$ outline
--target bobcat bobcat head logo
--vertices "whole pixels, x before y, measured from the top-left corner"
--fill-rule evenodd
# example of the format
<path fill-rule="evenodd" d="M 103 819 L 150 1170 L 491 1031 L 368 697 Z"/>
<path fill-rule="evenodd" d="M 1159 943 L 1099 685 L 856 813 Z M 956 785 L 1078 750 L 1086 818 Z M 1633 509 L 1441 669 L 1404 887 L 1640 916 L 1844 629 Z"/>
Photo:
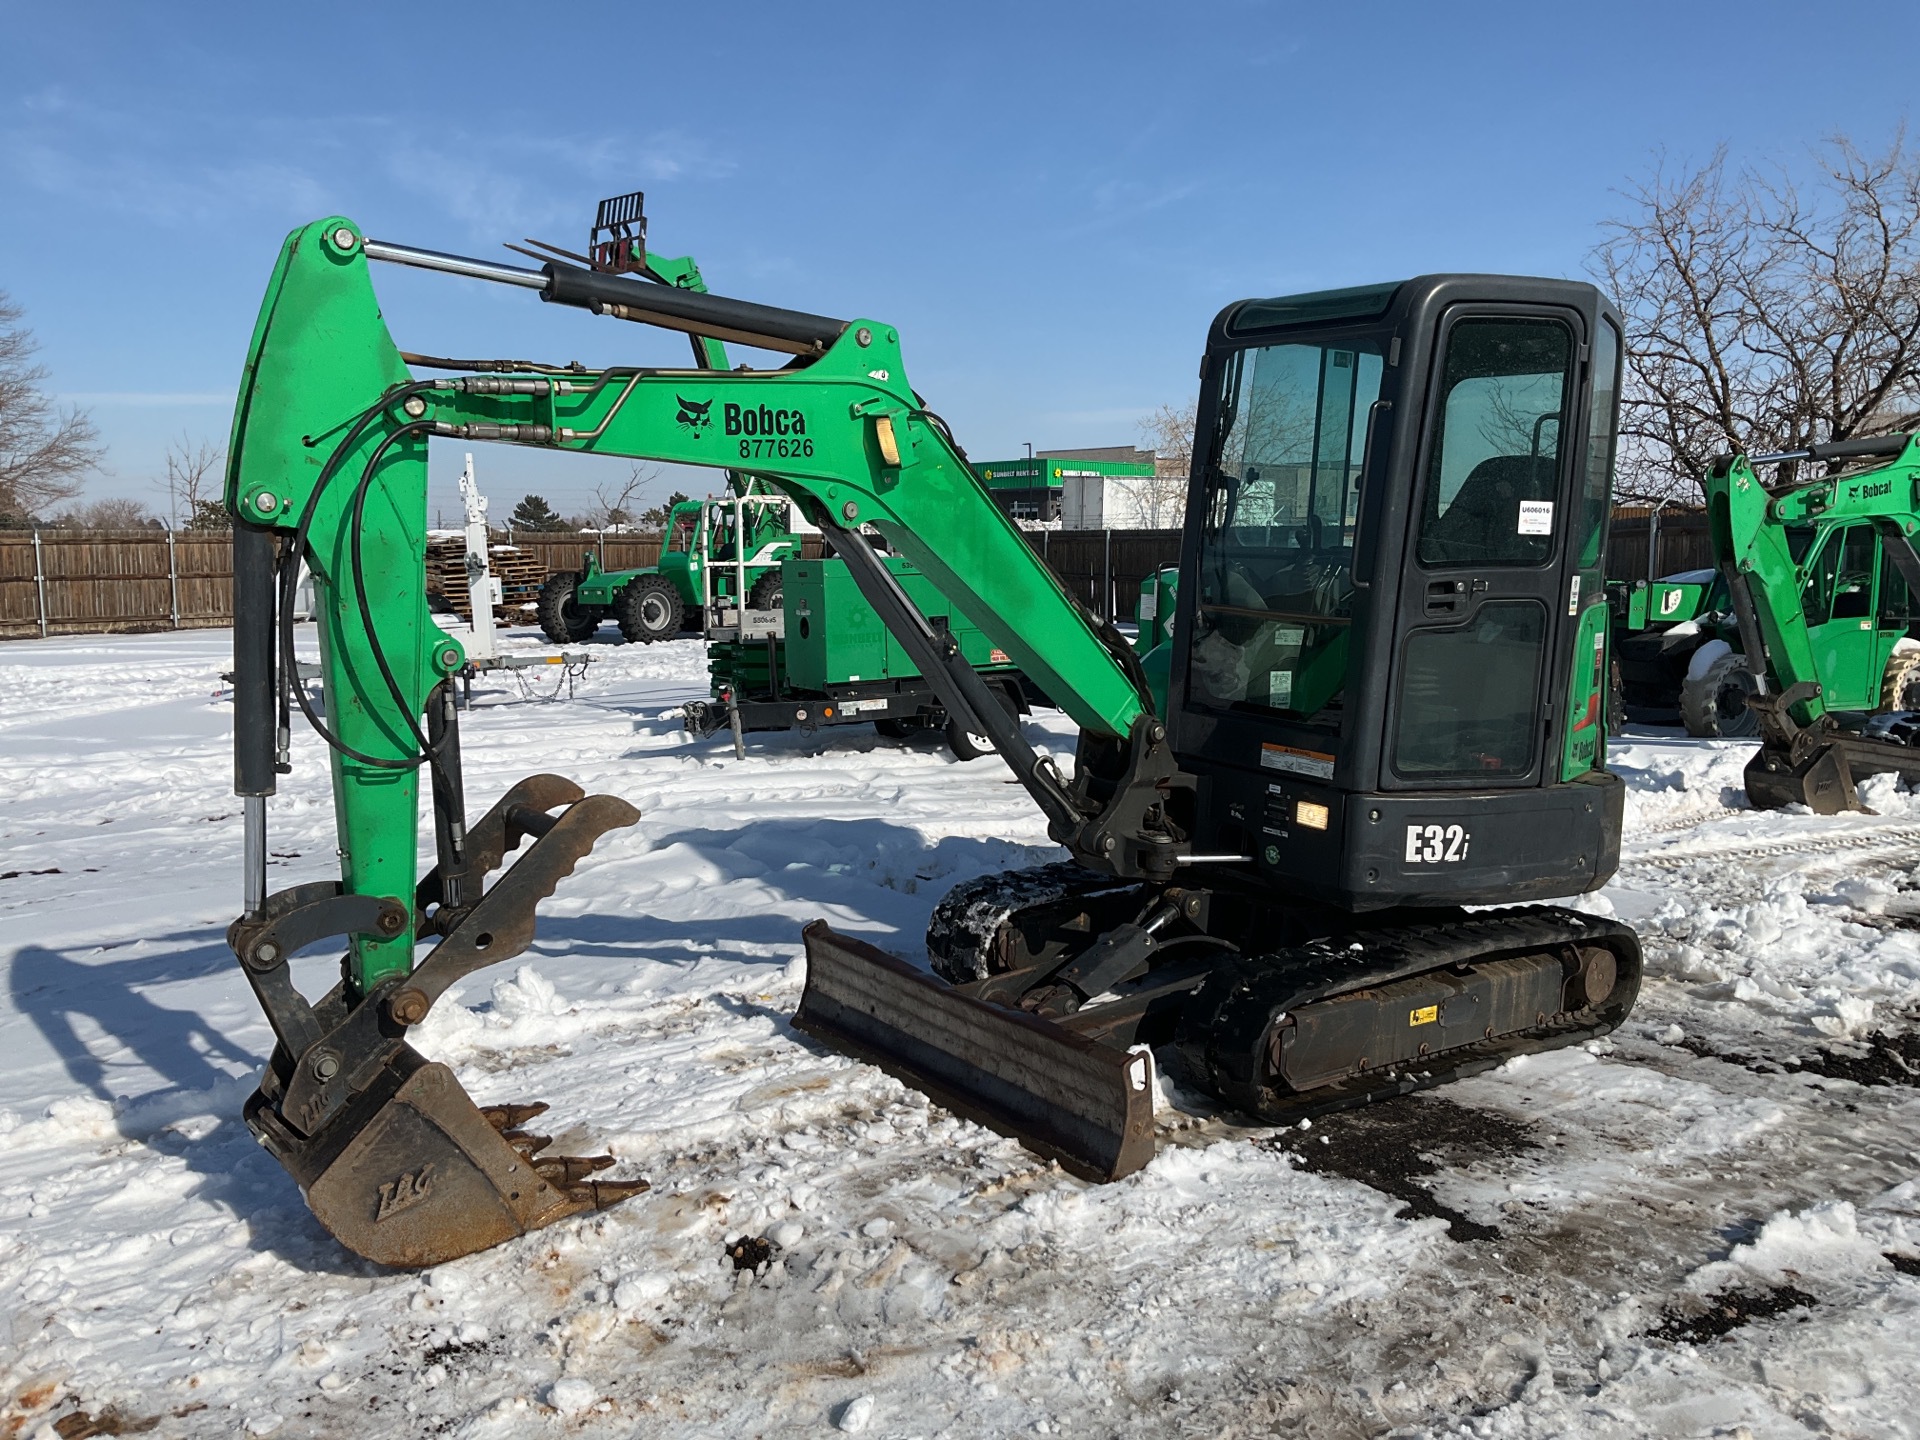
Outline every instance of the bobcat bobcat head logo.
<path fill-rule="evenodd" d="M 696 438 L 712 424 L 710 413 L 713 401 L 696 402 L 677 395 L 679 410 L 675 420 L 680 427 L 687 430 Z"/>

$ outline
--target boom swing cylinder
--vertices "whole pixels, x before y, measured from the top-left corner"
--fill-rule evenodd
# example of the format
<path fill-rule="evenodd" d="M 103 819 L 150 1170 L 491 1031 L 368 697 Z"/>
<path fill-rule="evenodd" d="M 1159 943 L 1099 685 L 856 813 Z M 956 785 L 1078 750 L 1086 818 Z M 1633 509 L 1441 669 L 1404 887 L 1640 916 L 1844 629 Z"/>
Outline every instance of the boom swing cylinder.
<path fill-rule="evenodd" d="M 1590 287 L 1489 277 L 1434 277 L 1351 296 L 1248 303 L 1221 316 L 1209 341 L 1202 429 L 1163 701 L 1122 638 L 1079 606 L 987 496 L 946 427 L 908 385 L 895 330 L 777 309 L 550 260 L 537 271 L 373 241 L 337 217 L 291 235 L 264 304 L 236 416 L 227 500 L 239 530 L 237 771 L 248 804 L 249 904 L 232 937 L 281 1042 L 248 1120 L 343 1243 L 392 1264 L 459 1254 L 633 1190 L 590 1181 L 585 1162 L 540 1160 L 515 1111 L 487 1115 L 403 1039 L 453 979 L 525 948 L 535 906 L 606 831 L 637 818 L 623 802 L 534 776 L 467 830 L 453 710 L 439 698 L 462 657 L 419 598 L 426 441 L 440 436 L 725 468 L 787 494 L 819 528 L 954 718 L 994 742 L 1072 860 L 964 885 L 935 909 L 927 946 L 939 979 L 816 923 L 806 930 L 810 979 L 794 1022 L 1091 1176 L 1122 1175 L 1152 1155 L 1153 1046 L 1173 1046 L 1196 1082 L 1265 1119 L 1401 1092 L 1618 1024 L 1638 987 L 1638 946 L 1626 928 L 1551 908 L 1473 917 L 1462 904 L 1555 898 L 1604 884 L 1617 856 L 1620 804 L 1592 694 L 1604 667 L 1604 588 L 1599 582 L 1618 357 L 1610 309 Z M 778 370 L 555 367 L 463 360 L 449 378 L 415 378 L 379 321 L 367 261 L 390 261 L 536 290 L 544 300 L 692 334 L 698 356 L 719 337 L 794 357 Z M 284 759 L 291 642 L 273 587 L 304 554 L 317 579 L 323 673 L 344 869 L 340 884 L 264 896 L 260 810 Z M 1071 774 L 1035 749 L 963 659 L 941 619 L 920 613 L 862 538 L 871 526 L 1081 726 Z M 351 938 L 341 987 L 312 1006 L 292 992 L 283 957 L 332 934 Z M 419 768 L 430 775 L 438 865 L 415 883 L 413 841 Z M 489 890 L 484 880 L 525 837 L 534 844 Z"/>

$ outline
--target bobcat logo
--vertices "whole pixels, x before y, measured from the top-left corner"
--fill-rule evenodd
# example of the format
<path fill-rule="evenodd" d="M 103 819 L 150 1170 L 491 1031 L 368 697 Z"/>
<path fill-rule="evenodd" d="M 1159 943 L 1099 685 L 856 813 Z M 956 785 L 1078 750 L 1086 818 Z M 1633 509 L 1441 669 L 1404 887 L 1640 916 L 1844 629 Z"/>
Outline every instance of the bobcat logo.
<path fill-rule="evenodd" d="M 676 422 L 680 427 L 689 431 L 694 438 L 698 438 L 702 431 L 710 427 L 712 400 L 701 402 L 690 401 L 684 397 L 676 396 L 679 407 Z"/>

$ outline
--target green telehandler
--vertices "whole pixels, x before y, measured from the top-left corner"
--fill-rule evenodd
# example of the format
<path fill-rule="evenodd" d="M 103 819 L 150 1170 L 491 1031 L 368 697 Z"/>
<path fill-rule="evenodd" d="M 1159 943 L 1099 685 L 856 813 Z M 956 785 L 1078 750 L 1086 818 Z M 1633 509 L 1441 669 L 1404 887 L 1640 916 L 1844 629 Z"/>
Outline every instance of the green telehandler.
<path fill-rule="evenodd" d="M 584 552 L 581 571 L 550 574 L 540 591 L 538 611 L 542 631 L 557 644 L 583 642 L 611 615 L 627 641 L 648 643 L 706 629 L 706 608 L 717 601 L 731 605 L 735 590 L 744 585 L 750 608 L 778 608 L 781 561 L 802 555 L 802 537 L 792 529 L 784 496 L 774 505 L 757 504 L 740 511 L 705 501 L 685 500 L 672 506 L 663 530 L 661 555 L 655 566 L 621 571 L 602 571 L 593 551 Z M 757 498 L 767 494 L 758 479 L 742 476 L 735 494 Z"/>
<path fill-rule="evenodd" d="M 1368 1103 L 1611 1030 L 1631 1009 L 1642 973 L 1636 935 L 1621 922 L 1538 903 L 1599 888 L 1617 867 L 1624 789 L 1605 766 L 1606 542 L 1620 357 L 1619 315 L 1591 285 L 1456 274 L 1227 306 L 1210 328 L 1164 702 L 1156 699 L 1128 642 L 1074 600 L 982 488 L 946 425 L 911 388 L 894 328 L 651 285 L 599 263 L 509 266 L 377 240 L 338 216 L 294 231 L 273 273 L 242 379 L 224 498 L 236 522 L 236 790 L 244 799 L 245 907 L 228 938 L 279 1040 L 245 1118 L 342 1244 L 385 1265 L 432 1264 L 639 1192 L 645 1181 L 603 1179 L 604 1157 L 552 1157 L 524 1127 L 537 1106 L 476 1107 L 446 1067 L 426 1062 L 406 1040 L 451 983 L 528 945 L 537 904 L 632 807 L 553 776 L 531 776 L 468 824 L 451 683 L 462 657 L 421 600 L 427 445 L 434 436 L 748 470 L 798 504 L 951 714 L 989 738 L 1044 815 L 1062 861 L 963 883 L 933 910 L 925 967 L 814 923 L 804 929 L 808 981 L 793 1023 L 1096 1180 L 1127 1175 L 1153 1156 L 1155 1068 L 1165 1058 L 1227 1106 L 1269 1123 Z M 409 366 L 380 319 L 369 262 L 397 263 L 527 289 L 546 302 L 785 354 L 780 368 L 590 370 L 474 357 Z M 267 804 L 286 756 L 290 697 L 331 749 L 342 878 L 267 893 Z M 949 632 L 926 617 L 862 533 L 871 526 L 1079 724 L 1071 769 L 1035 749 Z M 290 588 L 303 557 L 314 574 L 326 715 L 315 714 L 293 675 Z M 311 1002 L 291 984 L 288 957 L 345 938 L 340 985 Z M 623 197 L 592 254 L 633 258 L 645 243 L 638 197 Z M 436 864 L 415 873 L 422 772 L 430 795 Z"/>
<path fill-rule="evenodd" d="M 542 631 L 556 645 L 581 643 L 612 617 L 625 641 L 648 643 L 703 629 L 703 606 L 744 579 L 751 604 L 753 588 L 760 587 L 760 602 L 771 600 L 781 560 L 801 554 L 801 539 L 789 529 L 786 506 L 752 506 L 743 513 L 711 513 L 706 501 L 682 500 L 670 507 L 663 529 L 661 555 L 654 566 L 606 572 L 593 551 L 584 552 L 580 571 L 551 573 L 539 592 L 537 614 Z M 692 294 L 710 293 L 693 257 L 662 258 L 645 251 L 644 216 L 622 221 L 618 209 L 630 196 L 604 202 L 596 216 L 596 238 L 624 223 L 630 233 L 615 243 L 596 239 L 593 257 L 580 256 L 547 244 L 540 247 L 563 260 L 581 260 L 598 273 L 628 275 Z M 726 370 L 729 364 L 724 343 L 710 336 L 690 335 L 695 365 L 705 370 Z M 730 491 L 741 496 L 766 494 L 760 483 L 741 471 L 727 471 Z M 711 559 L 732 560 L 737 552 L 745 564 L 720 570 L 710 585 L 702 574 Z M 697 401 L 681 407 L 679 422 L 693 427 L 706 419 Z"/>

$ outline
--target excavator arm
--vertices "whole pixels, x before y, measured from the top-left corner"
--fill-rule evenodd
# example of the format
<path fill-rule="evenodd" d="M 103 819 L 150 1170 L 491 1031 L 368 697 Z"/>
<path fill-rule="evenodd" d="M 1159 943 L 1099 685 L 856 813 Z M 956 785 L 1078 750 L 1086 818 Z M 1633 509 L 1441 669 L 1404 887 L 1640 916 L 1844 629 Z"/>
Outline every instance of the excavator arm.
<path fill-rule="evenodd" d="M 1179 773 L 1128 646 L 1077 604 L 988 497 L 945 427 L 908 385 L 896 330 L 876 320 L 845 321 L 710 296 L 695 288 L 549 261 L 539 271 L 381 243 L 337 216 L 296 230 L 283 245 L 250 347 L 235 416 L 225 500 L 236 527 L 236 789 L 246 800 L 247 907 L 229 937 L 280 1042 L 246 1117 L 257 1135 L 300 1181 L 317 1216 L 350 1248 L 387 1264 L 433 1264 L 645 1188 L 643 1182 L 593 1182 L 596 1160 L 537 1158 L 541 1140 L 519 1131 L 528 1106 L 480 1113 L 443 1066 L 428 1065 L 404 1040 L 454 980 L 521 952 L 532 939 L 534 908 L 606 832 L 638 819 L 628 804 L 552 776 L 531 776 L 468 825 L 451 684 L 466 657 L 428 615 L 422 587 L 428 442 L 436 436 L 712 467 L 762 479 L 800 503 L 952 713 L 991 738 L 1048 817 L 1050 833 L 1089 867 L 1117 877 L 1168 878 L 1183 859 Z M 370 259 L 405 264 L 536 290 L 543 300 L 685 332 L 708 361 L 726 340 L 794 356 L 781 370 L 562 367 L 495 359 L 430 361 L 446 375 L 417 378 L 385 329 L 368 271 Z M 860 534 L 868 526 L 914 563 L 1083 728 L 1072 778 L 1035 751 L 964 660 L 942 622 L 917 610 Z M 289 710 L 296 702 L 330 748 L 342 879 L 266 894 L 266 801 L 288 764 Z M 290 585 L 302 559 L 314 578 L 325 714 L 295 684 Z M 313 1003 L 294 990 L 286 964 L 296 949 L 338 936 L 349 943 L 340 987 Z M 422 771 L 430 788 L 437 865 L 417 876 L 417 829 Z M 488 883 L 525 838 L 533 845 Z"/>

